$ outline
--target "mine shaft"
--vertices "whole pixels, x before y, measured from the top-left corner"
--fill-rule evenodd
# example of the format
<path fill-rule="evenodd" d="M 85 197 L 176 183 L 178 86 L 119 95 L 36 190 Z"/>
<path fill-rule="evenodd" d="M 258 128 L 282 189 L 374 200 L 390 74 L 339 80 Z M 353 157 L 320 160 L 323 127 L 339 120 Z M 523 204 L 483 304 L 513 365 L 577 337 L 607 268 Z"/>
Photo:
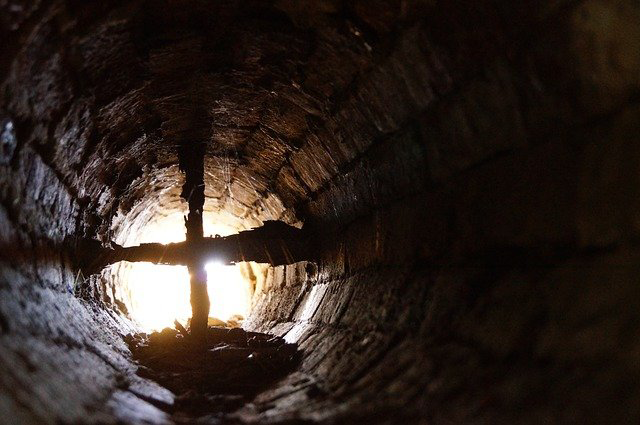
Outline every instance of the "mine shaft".
<path fill-rule="evenodd" d="M 640 424 L 640 208 L 640 5 L 637 0 L 514 1 L 476 0 L 1 0 L 0 5 L 0 424 Z"/>

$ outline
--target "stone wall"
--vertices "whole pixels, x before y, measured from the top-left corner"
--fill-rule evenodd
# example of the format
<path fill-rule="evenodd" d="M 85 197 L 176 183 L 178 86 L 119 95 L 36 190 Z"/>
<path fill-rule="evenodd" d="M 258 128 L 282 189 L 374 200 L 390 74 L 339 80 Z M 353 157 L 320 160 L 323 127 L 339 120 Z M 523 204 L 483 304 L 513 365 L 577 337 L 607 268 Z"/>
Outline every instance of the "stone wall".
<path fill-rule="evenodd" d="M 255 409 L 246 409 L 247 417 L 295 412 L 309 419 L 333 417 L 395 423 L 420 417 L 430 423 L 632 423 L 638 420 L 638 313 L 636 209 L 640 165 L 636 144 L 640 128 L 638 101 L 639 34 L 636 28 L 640 10 L 630 2 L 587 1 L 541 7 L 527 6 L 461 10 L 450 4 L 397 35 L 387 54 L 372 71 L 358 77 L 323 126 L 306 139 L 292 166 L 309 191 L 297 204 L 307 222 L 327 232 L 318 269 L 301 264 L 275 268 L 268 288 L 258 299 L 251 326 L 297 340 L 306 352 L 301 376 L 291 377 L 289 390 L 264 394 Z"/>
<path fill-rule="evenodd" d="M 123 337 L 134 330 L 128 320 L 103 301 L 111 295 L 98 286 L 79 288 L 86 282 L 72 265 L 69 252 L 63 248 L 65 238 L 75 233 L 80 208 L 77 200 L 52 169 L 30 147 L 22 146 L 8 165 L 1 165 L 0 250 L 0 409 L 5 423 L 67 423 L 90 422 L 115 423 L 118 417 L 128 417 L 127 407 L 140 410 L 137 416 L 163 422 L 166 415 L 144 400 L 171 401 L 172 395 L 150 382 L 136 376 L 130 353 Z"/>
<path fill-rule="evenodd" d="M 317 231 L 318 261 L 270 269 L 247 327 L 274 332 L 299 343 L 306 353 L 301 369 L 240 413 L 247 420 L 306 419 L 452 423 L 636 423 L 640 418 L 638 352 L 639 310 L 635 271 L 638 257 L 636 208 L 640 159 L 635 143 L 639 132 L 640 8 L 631 0 L 599 0 L 526 2 L 480 1 L 249 1 L 21 2 L 13 0 L 0 4 L 0 38 L 7 47 L 0 58 L 0 121 L 3 127 L 0 161 L 0 357 L 0 407 L 26 422 L 112 421 L 123 418 L 161 422 L 166 419 L 152 404 L 170 401 L 170 395 L 135 377 L 123 337 L 132 327 L 118 310 L 113 282 L 80 278 L 74 263 L 73 238 L 83 236 L 107 242 L 124 229 L 139 228 L 157 212 L 180 210 L 176 148 L 182 140 L 207 141 L 205 165 L 207 208 L 240 229 L 278 218 Z"/>

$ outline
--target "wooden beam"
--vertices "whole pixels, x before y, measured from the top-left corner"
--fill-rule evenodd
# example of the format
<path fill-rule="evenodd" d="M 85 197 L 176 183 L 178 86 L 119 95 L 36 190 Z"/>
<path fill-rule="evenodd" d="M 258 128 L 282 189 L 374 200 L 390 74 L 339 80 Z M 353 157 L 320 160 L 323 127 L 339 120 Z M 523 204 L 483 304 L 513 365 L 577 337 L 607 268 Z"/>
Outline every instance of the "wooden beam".
<path fill-rule="evenodd" d="M 139 262 L 149 262 L 157 264 L 177 265 L 202 264 L 213 260 L 228 264 L 246 261 L 252 261 L 274 265 L 290 264 L 305 260 L 312 260 L 310 245 L 313 241 L 304 231 L 278 221 L 266 221 L 264 226 L 225 237 L 205 238 L 195 241 L 167 244 L 151 243 L 130 247 L 122 247 L 113 243 L 113 248 L 103 248 L 98 241 L 82 241 L 76 252 L 82 252 L 80 260 L 84 274 L 96 273 L 106 266 L 120 261 Z"/>

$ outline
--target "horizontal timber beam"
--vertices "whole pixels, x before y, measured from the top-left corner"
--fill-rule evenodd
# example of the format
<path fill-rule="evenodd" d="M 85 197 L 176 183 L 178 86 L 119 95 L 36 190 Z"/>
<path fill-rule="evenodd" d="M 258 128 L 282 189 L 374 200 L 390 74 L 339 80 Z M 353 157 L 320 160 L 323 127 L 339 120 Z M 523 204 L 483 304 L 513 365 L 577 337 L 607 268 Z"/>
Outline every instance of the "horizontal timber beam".
<path fill-rule="evenodd" d="M 208 262 L 214 260 L 229 264 L 245 261 L 251 261 L 270 264 L 274 266 L 288 264 L 311 259 L 309 246 L 311 240 L 304 231 L 278 221 L 268 221 L 261 227 L 224 237 L 210 237 L 195 241 L 166 244 L 150 243 L 129 247 L 122 247 L 113 243 L 113 248 L 105 248 L 96 240 L 81 240 L 77 245 L 78 260 L 84 273 L 89 274 L 98 272 L 106 266 L 120 261 L 137 262 L 148 262 L 169 265 L 187 265 L 196 261 Z"/>

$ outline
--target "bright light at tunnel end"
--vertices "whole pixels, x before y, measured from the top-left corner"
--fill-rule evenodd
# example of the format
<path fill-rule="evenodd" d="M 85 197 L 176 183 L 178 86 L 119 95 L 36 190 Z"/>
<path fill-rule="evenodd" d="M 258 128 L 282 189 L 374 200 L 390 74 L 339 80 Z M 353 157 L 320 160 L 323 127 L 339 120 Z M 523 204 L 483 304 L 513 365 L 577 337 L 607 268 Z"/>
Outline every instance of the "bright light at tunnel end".
<path fill-rule="evenodd" d="M 220 272 L 225 265 L 223 262 L 217 259 L 213 259 L 211 260 L 205 264 L 205 270 L 209 273 L 216 273 Z"/>
<path fill-rule="evenodd" d="M 208 292 L 210 297 L 211 307 L 210 316 L 223 320 L 228 320 L 235 315 L 239 315 L 243 317 L 248 316 L 251 294 L 249 285 L 245 278 L 243 277 L 239 266 L 235 265 L 225 265 L 222 261 L 213 259 L 204 266 L 207 273 Z"/>
<path fill-rule="evenodd" d="M 166 327 L 173 327 L 176 319 L 184 325 L 191 316 L 189 273 L 184 266 L 163 266 L 146 263 L 132 263 L 120 277 L 126 281 L 131 300 L 130 316 L 146 331 L 159 331 Z M 252 283 L 242 275 L 241 265 L 227 265 L 218 259 L 212 258 L 205 266 L 210 306 L 209 317 L 225 321 L 247 317 L 250 309 L 252 290 Z M 183 219 L 178 220 L 173 215 L 157 221 L 142 231 L 139 238 L 147 242 L 176 242 L 181 231 L 184 237 Z M 136 240 L 136 244 L 142 241 Z"/>

